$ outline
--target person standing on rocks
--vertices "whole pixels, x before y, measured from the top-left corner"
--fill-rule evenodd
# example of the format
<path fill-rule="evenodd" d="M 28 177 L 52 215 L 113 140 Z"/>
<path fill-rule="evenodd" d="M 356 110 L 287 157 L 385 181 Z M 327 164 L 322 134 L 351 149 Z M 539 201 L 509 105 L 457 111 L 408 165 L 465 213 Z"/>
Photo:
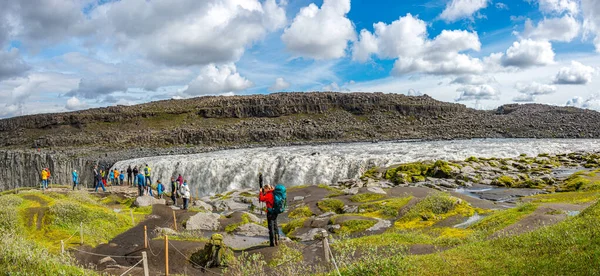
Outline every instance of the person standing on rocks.
<path fill-rule="evenodd" d="M 183 183 L 183 178 L 181 174 L 180 173 L 177 179 L 177 182 L 179 182 L 178 184 L 180 187 Z"/>
<path fill-rule="evenodd" d="M 132 171 L 133 173 L 134 181 L 134 185 L 137 184 L 136 181 L 135 177 L 136 179 L 137 175 L 138 177 L 139 171 L 137 166 L 135 166 Z"/>
<path fill-rule="evenodd" d="M 190 189 L 188 185 L 186 180 L 183 180 L 183 184 L 181 187 L 180 192 L 183 198 L 183 210 L 187 210 L 188 208 L 189 201 L 191 196 Z"/>
<path fill-rule="evenodd" d="M 163 195 L 165 189 L 163 184 L 162 184 L 160 180 L 157 180 L 157 193 L 158 199 L 162 199 L 162 195 Z"/>
<path fill-rule="evenodd" d="M 267 185 L 260 189 L 259 198 L 259 202 L 265 202 L 267 209 L 267 220 L 268 224 L 269 236 L 270 246 L 272 247 L 278 244 L 277 238 L 276 237 L 278 229 L 277 222 L 277 214 L 273 212 L 268 212 L 274 207 L 274 203 L 273 186 Z"/>
<path fill-rule="evenodd" d="M 72 175 L 73 185 L 73 189 L 74 191 L 77 186 L 78 184 L 78 175 L 76 170 L 73 170 Z"/>
<path fill-rule="evenodd" d="M 144 175 L 140 172 L 139 172 L 136 177 L 138 187 L 139 195 L 139 196 L 143 196 L 144 194 L 145 179 Z"/>
<path fill-rule="evenodd" d="M 114 171 L 110 170 L 109 172 L 109 176 L 108 176 L 112 187 L 113 186 L 115 185 L 115 176 Z"/>
<path fill-rule="evenodd" d="M 127 171 L 127 183 L 129 186 L 133 186 L 135 184 L 132 181 L 133 172 L 131 166 L 132 165 L 129 165 L 126 171 Z"/>
<path fill-rule="evenodd" d="M 119 185 L 120 174 L 119 170 L 115 168 L 114 171 L 115 185 Z"/>
<path fill-rule="evenodd" d="M 171 198 L 173 202 L 173 206 L 176 206 L 177 204 L 177 191 L 179 187 L 178 187 L 174 177 L 171 177 Z"/>
<path fill-rule="evenodd" d="M 119 175 L 119 179 L 121 187 L 124 183 L 125 175 L 122 170 Z"/>
<path fill-rule="evenodd" d="M 47 189 L 48 187 L 48 180 L 49 174 L 45 167 L 44 169 L 43 167 L 41 174 L 42 184 L 42 189 Z"/>
<path fill-rule="evenodd" d="M 150 186 L 152 184 L 151 177 L 151 169 L 147 163 L 144 169 L 144 172 L 146 180 L 147 185 Z"/>
<path fill-rule="evenodd" d="M 106 192 L 105 186 L 103 181 L 104 181 L 103 177 L 102 176 L 103 172 L 101 169 L 100 172 L 96 174 L 96 178 L 97 184 L 95 188 L 95 192 L 97 192 L 99 187 L 102 187 L 104 193 L 105 192 Z"/>

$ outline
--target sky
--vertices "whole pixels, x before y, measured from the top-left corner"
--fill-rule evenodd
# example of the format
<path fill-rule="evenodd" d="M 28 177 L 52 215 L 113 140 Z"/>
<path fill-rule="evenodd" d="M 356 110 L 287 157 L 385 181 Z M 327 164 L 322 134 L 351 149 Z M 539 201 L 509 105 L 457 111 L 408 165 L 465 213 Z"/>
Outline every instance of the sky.
<path fill-rule="evenodd" d="M 227 96 L 299 91 L 376 92 L 428 95 L 438 100 L 459 103 L 478 109 L 491 109 L 509 103 L 540 103 L 600 110 L 600 0 L 272 0 L 2 0 L 0 4 L 0 118 L 40 113 L 69 111 L 115 105 L 130 105 L 165 99 L 180 99 L 210 95 Z"/>

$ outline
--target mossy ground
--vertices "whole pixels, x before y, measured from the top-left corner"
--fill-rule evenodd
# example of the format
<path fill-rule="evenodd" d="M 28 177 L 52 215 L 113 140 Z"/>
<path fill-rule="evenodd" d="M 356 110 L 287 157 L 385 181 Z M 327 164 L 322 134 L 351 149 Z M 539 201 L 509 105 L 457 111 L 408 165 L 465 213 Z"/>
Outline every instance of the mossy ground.
<path fill-rule="evenodd" d="M 412 229 L 429 227 L 437 222 L 449 217 L 457 215 L 465 217 L 469 217 L 473 215 L 477 212 L 483 213 L 485 210 L 475 208 L 471 206 L 468 203 L 453 197 L 445 193 L 435 193 L 429 195 L 415 205 L 401 218 L 394 224 L 397 229 Z"/>
<path fill-rule="evenodd" d="M 408 197 L 392 198 L 379 201 L 372 202 L 361 204 L 359 207 L 359 213 L 364 216 L 379 218 L 384 218 L 388 219 L 397 217 L 400 209 L 410 202 L 413 197 Z"/>
<path fill-rule="evenodd" d="M 326 212 L 334 212 L 339 214 L 343 213 L 344 202 L 340 200 L 336 199 L 325 199 L 318 202 L 317 205 L 321 211 Z"/>
<path fill-rule="evenodd" d="M 596 170 L 595 171 L 589 172 L 584 171 L 578 172 L 572 175 L 563 182 L 558 188 L 561 191 L 587 191 L 600 190 L 600 171 Z"/>

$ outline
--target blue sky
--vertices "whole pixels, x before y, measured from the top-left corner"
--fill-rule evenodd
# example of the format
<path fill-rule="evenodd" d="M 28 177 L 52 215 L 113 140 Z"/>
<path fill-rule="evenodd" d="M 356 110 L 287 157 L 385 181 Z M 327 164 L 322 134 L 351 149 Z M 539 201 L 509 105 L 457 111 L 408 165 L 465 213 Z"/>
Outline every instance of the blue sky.
<path fill-rule="evenodd" d="M 176 99 L 210 95 L 224 96 L 296 91 L 382 92 L 415 95 L 427 94 L 438 100 L 462 103 L 472 108 L 491 109 L 507 103 L 540 103 L 600 109 L 598 73 L 600 40 L 600 5 L 596 0 L 378 0 L 332 0 L 320 1 L 298 0 L 123 0 L 119 1 L 73 0 L 10 0 L 0 3 L 0 107 L 0 117 L 49 112 L 59 112 L 119 104 L 128 105 L 163 99 Z"/>

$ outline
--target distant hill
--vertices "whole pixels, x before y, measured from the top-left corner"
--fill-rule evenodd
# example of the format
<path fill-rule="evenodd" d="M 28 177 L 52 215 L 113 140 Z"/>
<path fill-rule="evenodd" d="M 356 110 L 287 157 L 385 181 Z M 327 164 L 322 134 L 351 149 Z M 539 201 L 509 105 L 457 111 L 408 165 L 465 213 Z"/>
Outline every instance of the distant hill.
<path fill-rule="evenodd" d="M 369 93 L 281 93 L 265 95 L 222 97 L 203 97 L 181 100 L 166 100 L 131 106 L 119 106 L 64 113 L 32 115 L 0 120 L 0 148 L 27 148 L 38 147 L 67 148 L 97 147 L 109 149 L 131 149 L 139 147 L 198 146 L 215 146 L 282 145 L 295 143 L 365 141 L 421 138 L 428 139 L 485 138 L 517 137 L 526 138 L 600 138 L 600 113 L 571 107 L 560 107 L 535 104 L 502 106 L 495 111 L 484 111 L 468 108 L 460 104 L 437 101 L 426 95 L 414 97 L 397 94 Z"/>

